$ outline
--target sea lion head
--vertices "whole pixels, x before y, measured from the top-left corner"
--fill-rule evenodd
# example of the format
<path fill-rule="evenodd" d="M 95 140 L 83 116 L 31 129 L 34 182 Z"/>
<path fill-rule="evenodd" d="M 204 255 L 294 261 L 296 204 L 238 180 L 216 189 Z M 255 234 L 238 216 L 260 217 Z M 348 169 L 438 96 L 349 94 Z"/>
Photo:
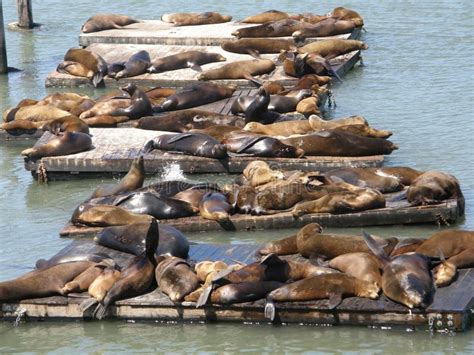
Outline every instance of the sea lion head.
<path fill-rule="evenodd" d="M 135 84 L 129 83 L 124 86 L 120 87 L 121 90 L 131 96 L 132 96 L 137 89 L 137 86 Z M 116 77 L 117 78 L 120 73 L 118 73 Z"/>
<path fill-rule="evenodd" d="M 435 285 L 438 287 L 441 287 L 449 285 L 454 278 L 456 274 L 457 269 L 455 265 L 449 262 L 444 261 L 439 267 L 434 276 Z"/>
<path fill-rule="evenodd" d="M 380 288 L 377 284 L 370 282 L 364 281 L 357 292 L 357 296 L 367 298 L 373 299 L 377 299 L 379 296 Z"/>

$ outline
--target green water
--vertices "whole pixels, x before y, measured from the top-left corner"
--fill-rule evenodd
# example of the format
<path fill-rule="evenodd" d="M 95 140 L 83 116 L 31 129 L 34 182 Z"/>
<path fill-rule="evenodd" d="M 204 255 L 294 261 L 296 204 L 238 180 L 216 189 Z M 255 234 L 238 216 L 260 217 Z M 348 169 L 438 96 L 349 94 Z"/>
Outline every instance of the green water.
<path fill-rule="evenodd" d="M 57 90 L 46 90 L 43 85 L 47 74 L 55 68 L 68 48 L 76 46 L 80 25 L 90 16 L 98 12 L 118 12 L 146 19 L 158 19 L 164 12 L 215 10 L 231 14 L 239 18 L 272 8 L 296 12 L 324 13 L 341 4 L 358 10 L 365 18 L 367 32 L 362 37 L 371 47 L 363 54 L 365 66 L 354 68 L 335 89 L 337 109 L 327 115 L 334 117 L 356 114 L 364 115 L 374 127 L 394 131 L 393 141 L 401 148 L 388 157 L 386 166 L 405 165 L 423 170 L 436 169 L 451 173 L 459 178 L 466 200 L 466 216 L 451 228 L 474 229 L 474 150 L 473 29 L 473 6 L 470 1 L 345 1 L 306 2 L 284 1 L 241 1 L 233 3 L 204 0 L 197 2 L 176 1 L 164 3 L 152 1 L 80 1 L 72 2 L 45 0 L 33 3 L 34 19 L 44 26 L 32 32 L 6 32 L 9 65 L 23 70 L 0 78 L 0 110 L 4 109 L 27 97 L 38 99 Z M 357 327 L 319 327 L 222 324 L 180 324 L 130 323 L 118 321 L 99 322 L 63 322 L 23 323 L 18 328 L 7 322 L 0 323 L 0 352 L 45 352 L 62 353 L 75 351 L 94 352 L 232 352 L 239 351 L 253 353 L 294 352 L 435 353 L 474 353 L 473 331 L 453 336 L 438 334 L 431 337 L 427 331 L 408 332 L 405 328 L 386 330 Z M 32 142 L 0 142 L 0 281 L 15 277 L 30 269 L 38 258 L 51 256 L 70 241 L 58 238 L 58 233 L 78 203 L 85 199 L 102 180 L 86 180 L 39 185 L 24 169 L 20 151 L 30 146 Z M 203 242 L 241 243 L 257 243 L 287 235 L 291 230 L 227 233 L 218 232 L 189 235 L 190 239 Z M 426 236 L 437 230 L 434 225 L 412 227 L 400 226 L 367 229 L 381 235 Z M 16 18 L 15 1 L 3 2 L 5 23 L 15 22 Z M 81 89 L 82 93 L 97 97 L 103 92 Z M 167 178 L 180 176 L 179 170 L 171 169 Z M 339 232 L 361 232 L 357 229 L 333 230 Z M 213 180 L 217 177 L 198 177 Z"/>

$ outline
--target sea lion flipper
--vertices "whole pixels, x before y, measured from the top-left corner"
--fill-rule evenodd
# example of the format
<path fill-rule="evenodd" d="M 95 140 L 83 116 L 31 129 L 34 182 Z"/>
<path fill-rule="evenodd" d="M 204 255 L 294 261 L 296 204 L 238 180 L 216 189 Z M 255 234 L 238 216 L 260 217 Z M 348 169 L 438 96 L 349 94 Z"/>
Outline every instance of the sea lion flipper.
<path fill-rule="evenodd" d="M 188 62 L 187 64 L 189 68 L 197 72 L 201 73 L 203 72 L 202 67 L 198 64 L 194 62 Z"/>
<path fill-rule="evenodd" d="M 273 321 L 275 318 L 276 311 L 274 303 L 270 300 L 267 299 L 265 306 L 264 313 L 265 318 L 269 319 L 269 320 Z"/>
<path fill-rule="evenodd" d="M 343 81 L 339 75 L 337 73 L 327 61 L 328 60 L 323 60 L 325 61 L 322 61 L 323 66 L 324 66 L 328 73 L 335 77 L 338 81 L 342 83 Z"/>
<path fill-rule="evenodd" d="M 210 286 L 204 287 L 202 292 L 197 302 L 196 303 L 196 308 L 202 307 L 202 306 L 206 304 L 209 298 L 212 291 L 212 285 L 208 285 Z"/>
<path fill-rule="evenodd" d="M 260 52 L 258 50 L 249 48 L 248 50 L 247 48 L 247 53 L 253 57 L 257 59 L 260 59 L 261 57 Z"/>
<path fill-rule="evenodd" d="M 142 154 L 147 154 L 154 150 L 155 149 L 154 144 L 154 140 L 152 139 L 153 140 L 149 140 L 143 147 L 141 151 Z"/>
<path fill-rule="evenodd" d="M 99 303 L 93 313 L 93 316 L 99 320 L 101 320 L 105 315 L 107 311 L 107 307 Z"/>
<path fill-rule="evenodd" d="M 260 80 L 251 76 L 247 79 L 256 85 L 257 87 L 261 87 L 263 84 L 264 83 Z"/>
<path fill-rule="evenodd" d="M 371 250 L 374 255 L 378 257 L 381 261 L 385 263 L 389 261 L 389 258 L 382 247 L 378 245 L 376 241 L 372 238 L 372 236 L 365 231 L 362 231 L 363 237 L 366 243 L 368 248 Z"/>
<path fill-rule="evenodd" d="M 248 148 L 255 144 L 261 140 L 267 137 L 263 136 L 259 136 L 257 137 L 253 137 L 252 139 L 248 140 L 248 142 L 240 147 L 239 148 L 239 149 L 235 152 L 239 154 L 246 150 Z"/>
<path fill-rule="evenodd" d="M 168 143 L 173 143 L 178 141 L 189 137 L 192 136 L 192 133 L 181 133 L 183 134 L 178 134 L 168 140 Z"/>
<path fill-rule="evenodd" d="M 272 253 L 267 255 L 261 259 L 260 264 L 267 265 L 275 265 L 284 263 L 286 261 L 284 261 L 277 256 L 276 254 Z"/>
<path fill-rule="evenodd" d="M 149 260 L 153 262 L 155 262 L 155 251 L 157 250 L 159 242 L 159 232 L 158 223 L 156 219 L 152 217 L 150 224 L 149 229 L 148 229 L 145 241 L 145 253 Z"/>
<path fill-rule="evenodd" d="M 328 308 L 329 309 L 333 309 L 339 305 L 342 301 L 342 294 L 340 293 L 331 293 L 329 297 Z"/>
<path fill-rule="evenodd" d="M 103 81 L 104 76 L 102 72 L 98 71 L 99 72 L 95 73 L 91 80 L 92 80 L 92 85 L 93 83 L 94 87 L 98 87 Z"/>
<path fill-rule="evenodd" d="M 98 303 L 98 301 L 94 298 L 91 297 L 87 299 L 80 303 L 79 307 L 82 312 L 84 312 L 90 308 Z"/>

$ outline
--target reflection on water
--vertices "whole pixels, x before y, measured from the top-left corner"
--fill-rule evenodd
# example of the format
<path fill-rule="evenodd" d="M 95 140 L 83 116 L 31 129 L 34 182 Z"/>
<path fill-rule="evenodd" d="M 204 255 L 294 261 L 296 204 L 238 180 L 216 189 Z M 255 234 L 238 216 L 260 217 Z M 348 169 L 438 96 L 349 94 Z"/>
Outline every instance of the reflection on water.
<path fill-rule="evenodd" d="M 473 4 L 467 0 L 399 2 L 368 2 L 360 1 L 344 1 L 344 6 L 359 10 L 365 18 L 367 31 L 363 36 L 371 48 L 363 53 L 365 67 L 357 67 L 346 76 L 343 83 L 333 85 L 338 108 L 326 114 L 331 117 L 359 114 L 365 116 L 374 127 L 394 131 L 393 141 L 401 147 L 387 158 L 386 165 L 405 165 L 422 170 L 437 169 L 451 173 L 459 178 L 466 198 L 466 217 L 452 228 L 474 229 L 474 185 L 473 174 L 474 99 L 472 62 Z M 385 331 L 358 327 L 339 327 L 329 328 L 292 326 L 284 327 L 229 325 L 171 325 L 106 321 L 102 322 L 42 323 L 25 323 L 16 328 L 9 323 L 0 323 L 0 352 L 25 351 L 50 351 L 63 352 L 74 350 L 105 352 L 128 351 L 210 352 L 214 351 L 283 352 L 332 352 L 336 349 L 347 352 L 474 352 L 473 331 L 451 337 L 439 335 L 430 338 L 426 331 L 407 333 L 402 330 Z M 13 105 L 25 97 L 40 98 L 50 93 L 70 89 L 44 89 L 45 76 L 55 68 L 68 48 L 76 46 L 79 28 L 88 17 L 97 12 L 121 12 L 138 18 L 157 19 L 163 12 L 216 10 L 244 17 L 253 13 L 273 8 L 297 12 L 311 11 L 322 14 L 342 3 L 334 0 L 313 4 L 308 9 L 308 2 L 243 0 L 231 3 L 202 0 L 198 2 L 178 1 L 163 3 L 148 0 L 134 1 L 116 0 L 112 10 L 109 2 L 85 0 L 74 2 L 46 0 L 33 3 L 34 19 L 45 26 L 32 32 L 6 32 L 9 65 L 23 70 L 0 78 L 0 110 Z M 38 258 L 50 256 L 70 241 L 58 238 L 58 233 L 79 203 L 88 197 L 97 185 L 111 179 L 98 179 L 54 182 L 48 185 L 37 184 L 24 169 L 20 151 L 33 144 L 29 142 L 0 142 L 0 207 L 0 281 L 23 274 Z M 292 230 L 251 232 L 216 232 L 189 234 L 190 239 L 203 242 L 232 243 L 260 243 L 291 234 Z M 438 229 L 432 225 L 365 228 L 372 233 L 384 236 L 427 236 Z M 228 182 L 231 178 L 224 175 L 210 176 L 185 176 L 172 165 L 165 174 L 167 178 Z M 3 2 L 5 23 L 16 21 L 15 1 Z M 96 97 L 103 94 L 102 90 L 78 89 L 74 91 Z M 361 227 L 341 230 L 329 229 L 334 232 L 360 233 Z M 156 174 L 149 182 L 158 181 L 163 176 Z"/>

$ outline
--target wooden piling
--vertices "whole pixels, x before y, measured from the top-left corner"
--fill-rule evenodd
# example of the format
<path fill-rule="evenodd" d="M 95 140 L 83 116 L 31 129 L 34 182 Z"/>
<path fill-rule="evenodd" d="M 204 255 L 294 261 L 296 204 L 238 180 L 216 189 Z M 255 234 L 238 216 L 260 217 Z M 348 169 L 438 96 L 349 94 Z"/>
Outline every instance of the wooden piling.
<path fill-rule="evenodd" d="M 8 72 L 7 58 L 6 47 L 5 33 L 4 29 L 3 16 L 3 7 L 2 0 L 0 0 L 0 74 L 4 74 Z"/>
<path fill-rule="evenodd" d="M 31 0 L 17 0 L 18 22 L 18 27 L 22 28 L 31 29 L 34 27 Z"/>

